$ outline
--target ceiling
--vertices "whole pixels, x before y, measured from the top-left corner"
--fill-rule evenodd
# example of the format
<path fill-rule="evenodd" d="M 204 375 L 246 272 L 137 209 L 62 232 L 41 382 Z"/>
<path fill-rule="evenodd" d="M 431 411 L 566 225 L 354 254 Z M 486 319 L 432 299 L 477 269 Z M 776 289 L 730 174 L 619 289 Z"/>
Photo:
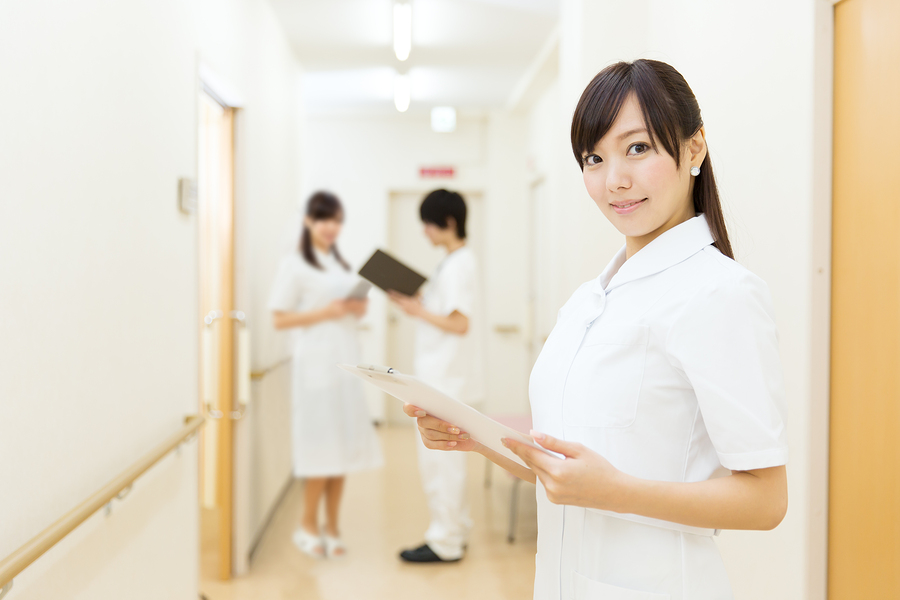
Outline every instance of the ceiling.
<path fill-rule="evenodd" d="M 412 50 L 408 59 L 402 62 L 394 56 L 392 37 L 392 0 L 270 0 L 304 69 L 304 99 L 309 112 L 396 112 L 393 103 L 393 81 L 396 73 L 407 73 L 411 81 L 411 112 L 423 112 L 439 105 L 453 106 L 462 111 L 478 111 L 505 106 L 513 90 L 556 27 L 559 0 L 412 0 Z"/>

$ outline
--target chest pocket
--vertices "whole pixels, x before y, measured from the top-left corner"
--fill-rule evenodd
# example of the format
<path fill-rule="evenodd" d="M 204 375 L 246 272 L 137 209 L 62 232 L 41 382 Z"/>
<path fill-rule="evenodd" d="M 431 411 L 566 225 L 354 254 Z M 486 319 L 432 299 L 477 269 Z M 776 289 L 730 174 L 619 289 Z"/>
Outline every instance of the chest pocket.
<path fill-rule="evenodd" d="M 639 325 L 619 326 L 605 325 L 589 331 L 573 361 L 567 378 L 563 402 L 563 418 L 566 425 L 588 427 L 628 427 L 635 421 L 644 374 L 646 354 L 649 340 L 649 327 Z"/>

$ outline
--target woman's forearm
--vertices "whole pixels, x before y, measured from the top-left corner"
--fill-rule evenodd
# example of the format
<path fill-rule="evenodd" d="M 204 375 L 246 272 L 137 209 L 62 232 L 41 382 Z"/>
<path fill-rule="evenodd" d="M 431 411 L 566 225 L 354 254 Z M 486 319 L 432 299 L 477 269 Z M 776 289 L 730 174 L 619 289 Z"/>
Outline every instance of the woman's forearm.
<path fill-rule="evenodd" d="M 273 315 L 274 328 L 279 330 L 313 325 L 317 323 L 335 318 L 334 311 L 330 306 L 319 309 L 301 312 L 275 311 Z"/>
<path fill-rule="evenodd" d="M 704 481 L 688 483 L 645 480 L 620 471 L 601 455 L 580 443 L 562 440 L 533 430 L 530 434 L 542 447 L 565 457 L 561 460 L 514 439 L 504 438 L 503 444 L 520 457 L 542 482 L 550 502 L 561 505 L 570 505 L 638 515 L 709 529 L 767 530 L 776 527 L 784 517 L 787 507 L 787 480 L 784 466 L 745 471 L 733 471 L 732 475 Z"/>
<path fill-rule="evenodd" d="M 531 470 L 524 466 L 481 444 L 475 449 L 475 451 L 520 479 L 533 484 L 536 483 L 536 476 Z"/>
<path fill-rule="evenodd" d="M 729 476 L 693 483 L 682 483 L 651 481 L 623 475 L 623 492 L 615 510 L 622 513 L 631 513 L 697 527 L 717 529 L 764 530 L 774 529 L 782 520 L 787 510 L 787 484 L 785 466 L 764 469 L 734 472 Z"/>

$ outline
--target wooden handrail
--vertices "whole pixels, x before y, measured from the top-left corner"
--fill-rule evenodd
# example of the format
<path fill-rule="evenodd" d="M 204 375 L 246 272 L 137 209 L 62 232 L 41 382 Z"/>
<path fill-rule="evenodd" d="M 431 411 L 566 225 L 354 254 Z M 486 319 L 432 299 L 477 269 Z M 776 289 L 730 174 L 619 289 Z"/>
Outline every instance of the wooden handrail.
<path fill-rule="evenodd" d="M 267 374 L 276 369 L 291 362 L 292 358 L 293 357 L 289 356 L 278 361 L 272 365 L 260 371 L 255 371 L 251 372 L 251 380 L 259 380 L 265 377 Z"/>
<path fill-rule="evenodd" d="M 135 480 L 199 429 L 206 419 L 197 415 L 187 416 L 183 426 L 163 442 L 58 520 L 0 562 L 0 587 L 6 586 L 15 577 L 82 523 L 123 491 L 130 487 Z"/>

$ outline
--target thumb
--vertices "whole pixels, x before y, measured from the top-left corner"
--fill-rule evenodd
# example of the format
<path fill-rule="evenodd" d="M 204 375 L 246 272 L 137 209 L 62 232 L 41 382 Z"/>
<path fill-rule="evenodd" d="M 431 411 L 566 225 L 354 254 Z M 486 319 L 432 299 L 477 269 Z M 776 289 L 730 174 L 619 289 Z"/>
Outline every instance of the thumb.
<path fill-rule="evenodd" d="M 578 443 L 561 440 L 548 435 L 531 429 L 530 434 L 537 444 L 546 449 L 563 455 L 569 457 L 577 457 L 580 453 L 582 445 Z"/>

